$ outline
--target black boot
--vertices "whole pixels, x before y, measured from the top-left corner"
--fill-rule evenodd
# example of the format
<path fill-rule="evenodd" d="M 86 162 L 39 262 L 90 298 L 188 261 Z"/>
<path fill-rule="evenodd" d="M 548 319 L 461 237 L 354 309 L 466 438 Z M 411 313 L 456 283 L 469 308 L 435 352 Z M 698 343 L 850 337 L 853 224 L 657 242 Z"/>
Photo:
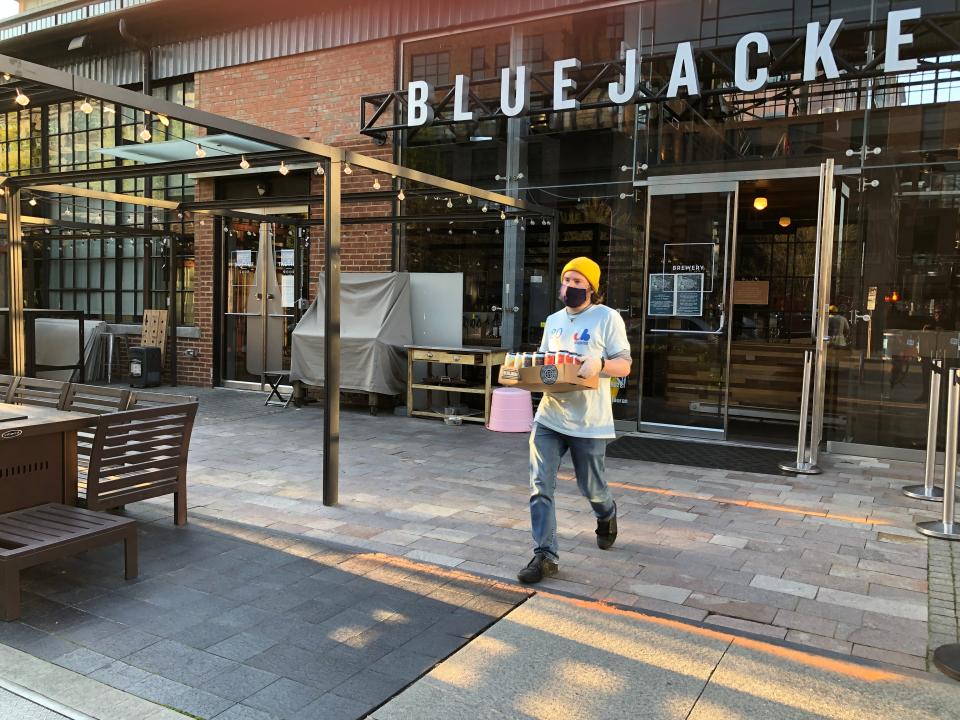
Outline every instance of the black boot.
<path fill-rule="evenodd" d="M 597 538 L 597 544 L 599 548 L 605 550 L 611 548 L 614 544 L 618 533 L 616 509 L 615 504 L 613 514 L 608 520 L 598 520 L 596 532 Z"/>
<path fill-rule="evenodd" d="M 544 555 L 536 553 L 528 565 L 519 572 L 517 576 L 520 582 L 527 584 L 537 583 L 545 577 L 556 575 L 558 571 L 558 564 Z"/>

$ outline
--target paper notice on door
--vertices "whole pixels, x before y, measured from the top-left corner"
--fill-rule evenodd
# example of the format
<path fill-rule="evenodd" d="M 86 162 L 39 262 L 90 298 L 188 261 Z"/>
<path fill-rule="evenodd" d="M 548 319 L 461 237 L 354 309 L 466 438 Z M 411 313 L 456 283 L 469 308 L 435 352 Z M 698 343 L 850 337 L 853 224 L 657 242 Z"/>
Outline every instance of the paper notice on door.
<path fill-rule="evenodd" d="M 282 307 L 286 308 L 293 307 L 295 303 L 295 275 L 282 275 L 281 293 Z"/>
<path fill-rule="evenodd" d="M 248 268 L 253 266 L 253 250 L 234 250 L 236 268 Z"/>
<path fill-rule="evenodd" d="M 279 263 L 280 267 L 293 267 L 295 263 L 295 251 L 292 249 L 280 249 L 280 259 Z"/>

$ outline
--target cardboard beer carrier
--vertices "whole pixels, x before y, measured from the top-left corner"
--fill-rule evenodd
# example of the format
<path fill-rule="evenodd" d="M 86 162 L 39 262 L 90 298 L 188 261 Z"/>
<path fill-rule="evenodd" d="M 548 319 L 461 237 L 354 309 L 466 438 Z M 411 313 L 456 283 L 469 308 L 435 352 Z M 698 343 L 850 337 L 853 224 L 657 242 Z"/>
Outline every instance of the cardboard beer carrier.
<path fill-rule="evenodd" d="M 599 377 L 583 378 L 576 376 L 580 368 L 580 363 L 547 364 L 524 367 L 518 367 L 509 362 L 510 358 L 521 363 L 523 354 L 512 355 L 513 359 L 508 356 L 508 362 L 501 365 L 498 380 L 501 385 L 523 389 L 533 392 L 552 392 L 556 393 L 590 389 L 597 389 Z"/>

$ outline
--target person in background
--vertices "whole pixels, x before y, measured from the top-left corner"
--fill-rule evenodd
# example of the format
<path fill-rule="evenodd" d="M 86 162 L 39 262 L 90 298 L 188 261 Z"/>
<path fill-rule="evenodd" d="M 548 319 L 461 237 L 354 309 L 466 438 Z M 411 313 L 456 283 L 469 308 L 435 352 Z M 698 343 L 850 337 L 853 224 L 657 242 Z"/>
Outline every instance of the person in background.
<path fill-rule="evenodd" d="M 554 499 L 559 466 L 565 453 L 570 451 L 579 490 L 590 502 L 597 521 L 596 533 L 598 546 L 603 550 L 612 547 L 617 536 L 617 508 L 604 478 L 606 444 L 615 436 L 609 378 L 629 376 L 631 367 L 631 354 L 624 323 L 619 313 L 602 304 L 599 288 L 601 270 L 597 263 L 587 257 L 578 257 L 567 263 L 562 272 L 560 297 L 565 307 L 547 318 L 539 351 L 547 353 L 563 350 L 578 354 L 584 359 L 577 374 L 585 378 L 599 376 L 598 388 L 559 393 L 544 393 L 536 415 L 529 442 L 530 456 L 530 508 L 534 550 L 533 559 L 517 574 L 522 583 L 535 583 L 558 572 L 559 560 L 556 513 Z"/>
<path fill-rule="evenodd" d="M 840 314 L 838 307 L 835 305 L 830 305 L 828 315 L 828 327 L 827 332 L 828 338 L 828 342 L 831 347 L 847 347 L 851 328 L 849 320 L 844 315 Z"/>

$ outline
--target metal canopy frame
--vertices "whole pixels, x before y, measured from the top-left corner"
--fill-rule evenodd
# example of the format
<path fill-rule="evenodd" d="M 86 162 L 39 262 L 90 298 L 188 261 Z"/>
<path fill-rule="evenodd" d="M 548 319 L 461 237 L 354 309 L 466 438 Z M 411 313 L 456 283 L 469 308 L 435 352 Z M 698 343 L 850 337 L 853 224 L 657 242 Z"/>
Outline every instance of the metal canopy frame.
<path fill-rule="evenodd" d="M 155 114 L 217 132 L 223 132 L 276 147 L 277 151 L 249 156 L 250 163 L 275 165 L 282 160 L 317 162 L 324 170 L 323 206 L 325 251 L 325 325 L 327 329 L 325 352 L 323 504 L 334 505 L 338 502 L 340 410 L 340 308 L 342 171 L 348 165 L 391 176 L 399 188 L 401 180 L 426 185 L 442 191 L 472 197 L 514 214 L 523 213 L 554 218 L 554 211 L 515 197 L 453 181 L 355 152 L 159 99 L 4 55 L 0 55 L 0 75 L 11 78 L 0 84 L 0 97 L 12 98 L 17 88 L 26 87 L 36 97 L 61 94 L 111 103 L 141 112 L 149 122 Z M 150 178 L 160 175 L 224 170 L 236 167 L 236 155 L 229 155 L 166 163 L 131 165 L 61 173 L 0 177 L 0 186 L 4 188 L 5 220 L 8 233 L 8 295 L 11 373 L 23 376 L 26 364 L 23 264 L 24 224 L 68 227 L 64 221 L 22 218 L 21 203 L 24 191 L 30 191 L 136 205 L 174 212 L 233 217 L 246 215 L 212 203 L 180 203 L 117 192 L 108 192 L 75 187 L 71 184 L 126 178 Z M 171 260 L 175 257 L 175 233 L 165 232 L 170 239 Z M 396 216 L 380 222 L 405 222 L 405 217 Z M 176 338 L 175 316 L 169 330 Z M 175 302 L 171 297 L 170 312 L 175 313 Z M 170 289 L 175 295 L 175 275 Z"/>

